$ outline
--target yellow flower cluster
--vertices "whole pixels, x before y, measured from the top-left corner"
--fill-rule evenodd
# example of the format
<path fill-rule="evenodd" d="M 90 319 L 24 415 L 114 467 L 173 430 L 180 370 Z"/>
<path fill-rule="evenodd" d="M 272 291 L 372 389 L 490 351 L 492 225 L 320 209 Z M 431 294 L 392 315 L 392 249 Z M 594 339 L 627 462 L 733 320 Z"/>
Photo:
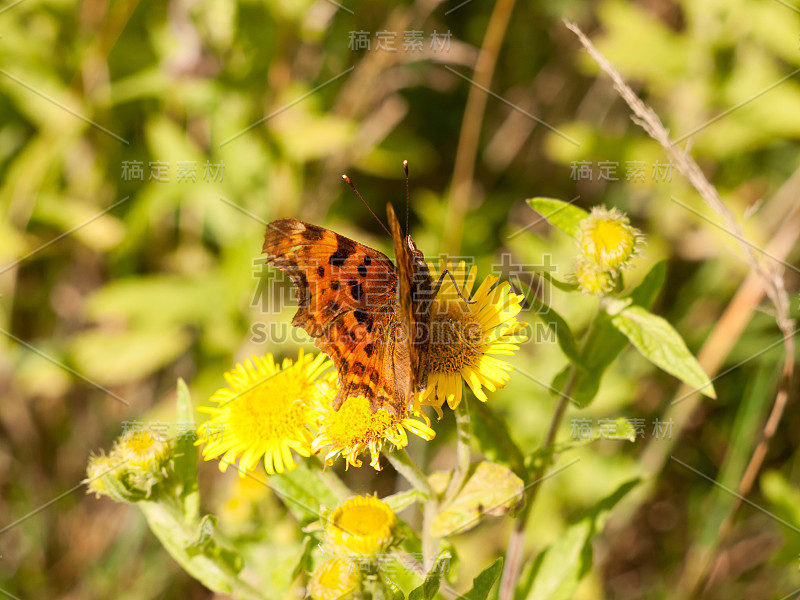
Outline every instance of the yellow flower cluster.
<path fill-rule="evenodd" d="M 580 221 L 578 239 L 579 253 L 575 276 L 580 290 L 584 293 L 602 296 L 612 292 L 618 281 L 621 270 L 629 266 L 640 251 L 644 243 L 644 236 L 639 230 L 631 226 L 628 217 L 617 208 L 607 209 L 603 206 L 595 206 L 588 217 Z"/>
<path fill-rule="evenodd" d="M 116 440 L 110 453 L 91 456 L 87 468 L 87 477 L 84 481 L 87 485 L 87 492 L 97 496 L 106 495 L 113 497 L 119 501 L 131 501 L 149 497 L 154 486 L 166 478 L 172 457 L 172 445 L 166 440 L 162 439 L 150 431 L 132 429 L 127 431 Z"/>
<path fill-rule="evenodd" d="M 323 562 L 312 572 L 308 586 L 308 594 L 315 600 L 342 600 L 357 597 L 362 579 L 360 567 L 368 568 L 380 555 L 389 551 L 399 540 L 397 529 L 398 521 L 396 515 L 386 503 L 374 496 L 356 496 L 345 501 L 322 519 L 325 535 L 324 550 L 333 557 Z"/>
<path fill-rule="evenodd" d="M 314 356 L 300 351 L 297 362 L 286 358 L 279 366 L 270 355 L 250 359 L 224 375 L 230 387 L 219 389 L 210 399 L 219 406 L 199 408 L 212 417 L 199 427 L 197 444 L 204 444 L 203 455 L 206 460 L 218 459 L 222 472 L 238 458 L 238 471 L 242 477 L 263 459 L 267 473 L 271 474 L 294 470 L 296 464 L 292 452 L 304 457 L 323 452 L 327 462 L 331 464 L 339 454 L 344 455 L 348 465 L 360 466 L 359 454 L 368 450 L 371 454 L 371 466 L 380 470 L 379 455 L 385 440 L 400 449 L 408 444 L 407 430 L 431 440 L 435 434 L 425 422 L 411 417 L 397 418 L 384 410 L 372 412 L 364 397 L 348 398 L 338 412 L 330 406 L 334 395 L 335 373 L 324 374 L 332 365 L 324 353 Z"/>
<path fill-rule="evenodd" d="M 341 455 L 348 466 L 361 467 L 361 454 L 369 453 L 371 467 L 380 470 L 380 453 L 386 444 L 398 449 L 408 446 L 408 431 L 428 441 L 435 436 L 428 419 L 421 411 L 421 405 L 432 405 L 441 418 L 444 401 L 454 409 L 462 399 L 464 381 L 481 401 L 487 400 L 484 388 L 494 391 L 508 382 L 511 366 L 496 355 L 512 355 L 526 338 L 517 316 L 521 309 L 522 296 L 512 293 L 508 284 L 497 285 L 497 277 L 489 276 L 474 290 L 476 268 L 466 269 L 463 262 L 456 266 L 441 263 L 431 269 L 436 278 L 447 269 L 431 308 L 430 347 L 423 357 L 422 367 L 427 377 L 426 389 L 412 399 L 406 415 L 395 415 L 382 409 L 373 412 L 366 397 L 349 397 L 337 411 L 330 406 L 336 394 L 337 373 L 328 372 L 333 363 L 323 354 L 315 355 L 300 353 L 296 361 L 286 359 L 279 365 L 271 355 L 249 359 L 224 375 L 229 386 L 216 391 L 209 399 L 217 405 L 199 408 L 211 417 L 198 429 L 198 444 L 204 444 L 203 455 L 206 460 L 218 459 L 222 471 L 237 460 L 240 477 L 253 470 L 262 459 L 268 474 L 289 472 L 296 467 L 295 454 L 304 457 L 319 453 L 330 466 Z"/>

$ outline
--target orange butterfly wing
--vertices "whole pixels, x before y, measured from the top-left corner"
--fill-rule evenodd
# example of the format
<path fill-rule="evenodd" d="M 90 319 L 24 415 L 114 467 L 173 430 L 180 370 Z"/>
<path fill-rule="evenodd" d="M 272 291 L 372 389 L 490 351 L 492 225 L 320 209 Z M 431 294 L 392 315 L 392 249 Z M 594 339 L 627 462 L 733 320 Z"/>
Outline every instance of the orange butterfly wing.
<path fill-rule="evenodd" d="M 396 309 L 397 277 L 395 267 L 389 258 L 380 252 L 326 229 L 294 219 L 281 219 L 268 224 L 263 250 L 267 255 L 267 262 L 285 271 L 294 282 L 299 306 L 291 324 L 301 327 L 316 339 L 315 344 L 333 360 L 339 374 L 339 391 L 332 406 L 337 410 L 348 396 L 363 396 L 368 398 L 373 412 L 383 406 L 399 417 L 405 414 L 405 389 L 401 395 L 395 381 Z"/>

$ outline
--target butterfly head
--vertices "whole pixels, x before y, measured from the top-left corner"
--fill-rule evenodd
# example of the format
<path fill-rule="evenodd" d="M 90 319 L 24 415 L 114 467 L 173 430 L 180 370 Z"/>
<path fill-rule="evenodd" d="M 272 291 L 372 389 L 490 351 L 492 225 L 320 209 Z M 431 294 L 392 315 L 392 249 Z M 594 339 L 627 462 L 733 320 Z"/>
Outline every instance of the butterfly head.
<path fill-rule="evenodd" d="M 413 261 L 414 266 L 417 271 L 429 272 L 429 270 L 423 254 L 416 246 L 411 236 L 407 234 L 406 239 L 406 243 Z"/>

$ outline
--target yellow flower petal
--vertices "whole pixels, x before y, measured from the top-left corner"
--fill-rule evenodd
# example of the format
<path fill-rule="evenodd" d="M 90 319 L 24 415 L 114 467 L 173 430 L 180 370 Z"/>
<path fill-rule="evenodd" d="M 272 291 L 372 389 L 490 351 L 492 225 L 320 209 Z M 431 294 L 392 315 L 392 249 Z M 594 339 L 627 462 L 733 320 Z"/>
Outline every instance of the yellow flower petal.
<path fill-rule="evenodd" d="M 335 393 L 331 380 L 320 385 L 321 393 L 318 408 L 320 415 L 318 436 L 313 440 L 312 448 L 314 452 L 324 451 L 326 463 L 330 464 L 340 455 L 346 459 L 346 466 L 361 467 L 359 456 L 368 450 L 370 454 L 370 465 L 377 470 L 381 470 L 380 455 L 384 442 L 388 442 L 396 448 L 405 447 L 408 443 L 406 428 L 426 440 L 432 439 L 436 434 L 426 424 L 411 417 L 397 418 L 382 408 L 373 413 L 370 408 L 369 401 L 363 397 L 348 397 L 337 412 L 329 405 Z"/>
<path fill-rule="evenodd" d="M 308 457 L 313 436 L 308 427 L 314 423 L 315 413 L 313 406 L 317 392 L 316 380 L 331 364 L 326 356 L 305 354 L 301 351 L 296 362 L 286 358 L 278 368 L 272 356 L 253 357 L 223 375 L 231 388 L 219 389 L 209 400 L 219 405 L 215 407 L 200 407 L 199 411 L 209 414 L 211 418 L 198 428 L 198 445 L 204 443 L 203 456 L 206 461 L 220 457 L 219 467 L 222 472 L 239 457 L 238 471 L 241 477 L 255 468 L 262 456 L 267 474 L 279 473 L 297 468 L 291 450 Z"/>

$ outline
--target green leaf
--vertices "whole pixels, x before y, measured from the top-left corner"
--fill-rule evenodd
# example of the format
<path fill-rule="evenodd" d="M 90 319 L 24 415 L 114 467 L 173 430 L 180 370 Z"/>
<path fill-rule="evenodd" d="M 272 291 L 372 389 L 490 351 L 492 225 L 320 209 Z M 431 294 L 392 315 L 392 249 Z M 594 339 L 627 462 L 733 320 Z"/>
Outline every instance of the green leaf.
<path fill-rule="evenodd" d="M 191 341 L 189 333 L 182 327 L 166 327 L 112 331 L 100 327 L 85 330 L 75 336 L 71 343 L 72 356 L 79 371 L 100 384 L 116 385 L 138 381 L 170 363 L 185 352 Z"/>
<path fill-rule="evenodd" d="M 305 463 L 301 461 L 294 470 L 280 474 L 269 476 L 267 483 L 280 497 L 288 509 L 302 522 L 312 521 L 319 519 L 321 505 L 336 506 L 340 501 L 335 494 L 322 480 L 317 472 L 308 468 Z"/>
<path fill-rule="evenodd" d="M 215 532 L 218 520 L 216 516 L 207 514 L 200 521 L 195 538 L 186 544 L 187 553 L 191 556 L 195 555 L 209 545 Z"/>
<path fill-rule="evenodd" d="M 565 441 L 548 446 L 541 446 L 531 453 L 526 460 L 527 469 L 540 469 L 546 460 L 550 460 L 552 456 L 560 455 L 572 450 L 584 447 L 600 440 L 624 441 L 635 442 L 636 438 L 636 430 L 633 424 L 625 417 L 618 417 L 614 422 L 614 428 L 604 427 L 599 428 L 590 436 Z"/>
<path fill-rule="evenodd" d="M 527 473 L 525 466 L 524 456 L 518 445 L 514 440 L 509 427 L 504 418 L 493 409 L 488 403 L 480 402 L 474 402 L 470 404 L 470 411 L 479 418 L 473 418 L 471 425 L 473 434 L 477 439 L 481 450 L 487 458 L 494 462 L 508 466 L 513 471 L 523 479 Z"/>
<path fill-rule="evenodd" d="M 524 491 L 524 482 L 507 467 L 494 463 L 483 461 L 473 465 L 465 483 L 454 499 L 439 512 L 431 524 L 431 533 L 438 538 L 469 530 L 478 524 L 486 515 L 501 516 L 516 508 L 523 501 Z"/>
<path fill-rule="evenodd" d="M 389 595 L 389 600 L 405 600 L 406 596 L 405 594 L 399 585 L 387 577 L 385 574 L 381 573 L 381 582 L 386 589 Z"/>
<path fill-rule="evenodd" d="M 176 419 L 178 434 L 175 445 L 174 468 L 179 496 L 187 522 L 195 522 L 199 515 L 199 494 L 197 480 L 198 449 L 194 444 L 195 427 L 194 412 L 190 392 L 183 379 L 179 378 L 177 384 L 177 402 Z"/>
<path fill-rule="evenodd" d="M 251 587 L 237 576 L 242 567 L 242 561 L 237 552 L 218 543 L 216 529 L 216 518 L 208 515 L 202 519 L 198 525 L 193 527 L 185 522 L 182 512 L 176 503 L 168 501 L 144 501 L 137 504 L 144 514 L 151 530 L 171 556 L 179 563 L 184 570 L 211 590 L 220 594 L 231 594 L 238 598 L 249 600 L 262 599 L 263 595 Z"/>
<path fill-rule="evenodd" d="M 311 536 L 305 536 L 297 562 L 292 572 L 291 579 L 293 581 L 303 572 L 309 569 L 311 558 L 311 554 L 315 547 L 314 541 Z"/>
<path fill-rule="evenodd" d="M 411 591 L 408 597 L 411 600 L 433 600 L 439 589 L 442 580 L 449 568 L 451 556 L 448 551 L 443 551 L 438 556 L 433 566 L 427 575 L 422 585 Z"/>
<path fill-rule="evenodd" d="M 578 288 L 578 284 L 569 282 L 562 281 L 552 276 L 551 272 L 544 268 L 540 269 L 534 267 L 536 274 L 539 275 L 553 284 L 557 288 L 563 291 L 570 292 L 575 292 Z"/>
<path fill-rule="evenodd" d="M 574 400 L 582 407 L 588 406 L 597 394 L 604 372 L 608 367 L 628 345 L 628 340 L 611 324 L 611 317 L 606 313 L 601 313 L 595 318 L 590 334 L 583 347 L 581 355 L 585 369 L 577 371 L 570 396 Z M 629 295 L 632 305 L 648 308 L 652 305 L 662 286 L 665 278 L 665 261 L 660 261 L 654 265 L 642 281 Z M 551 386 L 562 391 L 568 382 L 568 369 L 555 377 Z"/>
<path fill-rule="evenodd" d="M 473 587 L 465 594 L 460 597 L 466 600 L 486 600 L 494 585 L 501 576 L 503 564 L 503 560 L 501 556 L 491 565 L 481 573 L 477 577 L 473 579 Z"/>
<path fill-rule="evenodd" d="M 232 573 L 237 573 L 242 569 L 243 563 L 241 558 L 237 552 L 220 546 L 217 544 L 214 538 L 218 521 L 216 516 L 207 514 L 200 521 L 195 537 L 189 541 L 184 546 L 188 557 L 193 558 L 201 554 L 213 560 L 217 563 L 223 565 Z"/>
<path fill-rule="evenodd" d="M 796 532 L 800 527 L 800 490 L 789 481 L 778 471 L 768 471 L 760 476 L 760 487 L 764 495 L 776 509 L 776 512 L 784 518 Z"/>
<path fill-rule="evenodd" d="M 414 488 L 400 492 L 381 498 L 391 509 L 395 513 L 399 512 L 416 502 L 424 500 L 424 496 L 419 491 Z"/>
<path fill-rule="evenodd" d="M 668 321 L 651 313 L 639 306 L 630 306 L 611 318 L 612 325 L 627 337 L 643 356 L 668 373 L 710 398 L 717 398 L 712 383 L 690 351 L 681 337 Z"/>
<path fill-rule="evenodd" d="M 653 265 L 650 270 L 640 283 L 629 295 L 633 304 L 647 308 L 651 307 L 662 288 L 666 277 L 666 260 L 661 260 Z"/>
<path fill-rule="evenodd" d="M 595 533 L 601 530 L 608 513 L 640 480 L 636 479 L 625 483 L 609 496 L 598 503 L 591 512 L 578 522 L 572 525 L 535 559 L 521 591 L 528 600 L 567 600 L 571 599 L 578 584 L 592 566 L 592 552 L 591 539 Z"/>
<path fill-rule="evenodd" d="M 525 200 L 529 206 L 541 214 L 546 220 L 572 237 L 577 239 L 578 231 L 578 223 L 589 216 L 588 212 L 570 203 L 555 199 L 538 197 Z"/>
<path fill-rule="evenodd" d="M 578 348 L 571 331 L 565 320 L 551 307 L 540 300 L 535 295 L 531 295 L 531 305 L 535 313 L 555 335 L 559 346 L 564 353 L 571 362 L 578 366 L 582 366 L 582 359 Z"/>
<path fill-rule="evenodd" d="M 757 374 L 750 377 L 740 401 L 737 402 L 736 413 L 730 432 L 726 437 L 728 441 L 725 456 L 715 480 L 726 488 L 736 488 L 744 472 L 752 451 L 758 441 L 766 414 L 774 396 L 774 387 L 779 373 L 770 362 L 759 363 Z M 709 491 L 703 505 L 703 519 L 693 531 L 696 546 L 704 550 L 715 548 L 719 541 L 719 530 L 732 504 L 738 499 L 720 486 Z"/>

